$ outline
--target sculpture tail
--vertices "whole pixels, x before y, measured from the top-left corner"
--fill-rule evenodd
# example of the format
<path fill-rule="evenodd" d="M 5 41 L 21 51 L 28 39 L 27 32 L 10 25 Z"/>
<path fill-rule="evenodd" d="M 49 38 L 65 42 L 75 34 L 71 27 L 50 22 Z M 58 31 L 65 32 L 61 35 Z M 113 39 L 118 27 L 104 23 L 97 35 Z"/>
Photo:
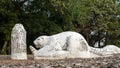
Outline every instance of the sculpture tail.
<path fill-rule="evenodd" d="M 99 48 L 90 47 L 90 52 L 91 52 L 98 55 L 103 55 L 103 51 L 104 53 L 103 49 Z"/>
<path fill-rule="evenodd" d="M 38 51 L 32 46 L 29 47 L 32 53 L 34 54 L 35 51 Z"/>

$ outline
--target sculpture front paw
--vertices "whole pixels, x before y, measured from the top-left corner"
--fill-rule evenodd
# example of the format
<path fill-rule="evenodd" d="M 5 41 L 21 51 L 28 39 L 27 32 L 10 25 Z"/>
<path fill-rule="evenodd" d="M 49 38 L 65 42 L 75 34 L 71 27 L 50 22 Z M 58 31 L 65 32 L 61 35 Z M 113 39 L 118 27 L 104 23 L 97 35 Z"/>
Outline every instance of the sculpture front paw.
<path fill-rule="evenodd" d="M 32 54 L 34 54 L 36 50 L 33 46 L 29 46 L 30 50 L 31 50 Z"/>

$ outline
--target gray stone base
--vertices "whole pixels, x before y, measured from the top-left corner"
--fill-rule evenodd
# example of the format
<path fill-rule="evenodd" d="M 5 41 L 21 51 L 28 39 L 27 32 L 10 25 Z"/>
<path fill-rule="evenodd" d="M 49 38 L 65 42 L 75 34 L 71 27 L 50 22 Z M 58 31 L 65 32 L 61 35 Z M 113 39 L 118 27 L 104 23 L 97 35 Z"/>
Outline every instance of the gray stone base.
<path fill-rule="evenodd" d="M 88 58 L 78 58 L 74 59 L 72 58 L 58 59 L 46 58 L 42 58 L 38 60 L 34 60 L 32 55 L 30 55 L 28 56 L 28 60 L 12 60 L 11 61 L 10 56 L 1 56 L 0 54 L 0 68 L 120 68 L 120 56 L 119 56 L 120 54 L 119 54 L 117 55 L 116 55 L 108 57 L 104 57 Z"/>

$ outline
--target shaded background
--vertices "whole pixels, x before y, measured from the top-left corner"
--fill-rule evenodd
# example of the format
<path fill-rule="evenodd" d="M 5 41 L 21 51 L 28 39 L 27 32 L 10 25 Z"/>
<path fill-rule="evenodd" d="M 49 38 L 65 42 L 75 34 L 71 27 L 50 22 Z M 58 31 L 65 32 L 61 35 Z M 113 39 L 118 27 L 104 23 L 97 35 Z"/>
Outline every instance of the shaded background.
<path fill-rule="evenodd" d="M 10 54 L 10 48 L 11 44 L 10 43 L 10 39 L 11 31 L 13 27 L 16 23 L 22 23 L 24 26 L 27 32 L 27 48 L 29 45 L 33 45 L 33 40 L 39 36 L 42 35 L 50 35 L 65 31 L 75 31 L 81 33 L 86 39 L 89 44 L 89 45 L 94 47 L 94 44 L 97 42 L 98 47 L 102 47 L 108 44 L 113 44 L 117 46 L 120 46 L 120 5 L 118 0 L 0 0 L 0 54 Z M 28 47 L 28 53 L 30 53 L 30 51 Z"/>

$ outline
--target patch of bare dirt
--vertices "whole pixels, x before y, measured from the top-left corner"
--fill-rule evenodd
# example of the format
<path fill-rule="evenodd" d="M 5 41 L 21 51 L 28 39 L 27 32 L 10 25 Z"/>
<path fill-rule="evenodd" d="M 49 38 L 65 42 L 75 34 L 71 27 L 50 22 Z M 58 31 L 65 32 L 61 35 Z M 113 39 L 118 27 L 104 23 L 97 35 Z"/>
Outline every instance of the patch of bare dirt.
<path fill-rule="evenodd" d="M 0 68 L 120 68 L 120 54 L 119 54 L 112 56 L 108 57 L 104 57 L 88 58 L 73 58 L 57 59 L 46 59 L 34 60 L 32 55 L 28 55 L 28 60 L 12 60 L 10 59 L 10 55 L 0 55 Z"/>

